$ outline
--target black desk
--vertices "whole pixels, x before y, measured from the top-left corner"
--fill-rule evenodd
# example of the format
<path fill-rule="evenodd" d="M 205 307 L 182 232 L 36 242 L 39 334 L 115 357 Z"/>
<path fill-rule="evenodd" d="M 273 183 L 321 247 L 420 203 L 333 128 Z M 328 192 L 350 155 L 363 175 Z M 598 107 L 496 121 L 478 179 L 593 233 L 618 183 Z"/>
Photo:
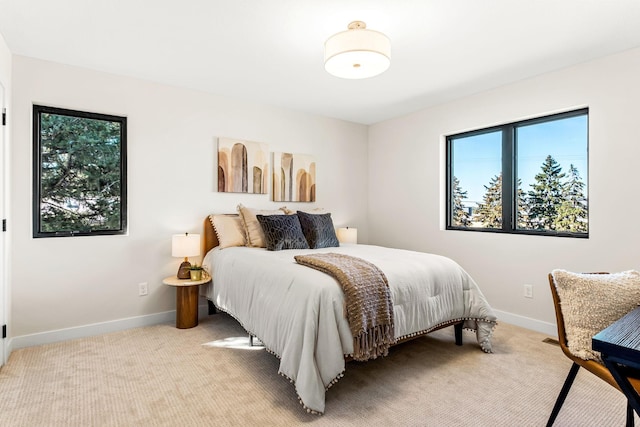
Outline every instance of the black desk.
<path fill-rule="evenodd" d="M 604 364 L 609 370 L 621 389 L 627 397 L 630 404 L 638 415 L 640 415 L 640 397 L 629 381 L 628 377 L 640 378 L 640 306 L 594 336 L 592 340 L 592 349 L 601 353 Z"/>

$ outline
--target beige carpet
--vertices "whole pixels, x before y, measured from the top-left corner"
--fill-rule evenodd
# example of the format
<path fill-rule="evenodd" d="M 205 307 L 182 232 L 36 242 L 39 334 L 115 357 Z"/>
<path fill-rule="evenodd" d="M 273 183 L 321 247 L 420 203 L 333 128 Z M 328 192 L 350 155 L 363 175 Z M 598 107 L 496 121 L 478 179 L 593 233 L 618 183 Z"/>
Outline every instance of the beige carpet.
<path fill-rule="evenodd" d="M 394 348 L 389 357 L 366 363 L 349 363 L 344 378 L 327 392 L 326 414 L 320 416 L 308 415 L 299 404 L 292 384 L 277 374 L 278 360 L 264 351 L 248 349 L 246 336 L 234 320 L 221 313 L 202 320 L 198 327 L 180 331 L 170 324 L 136 329 L 89 338 L 17 350 L 0 372 L 0 426 L 297 426 L 544 426 L 570 365 L 557 346 L 541 342 L 546 336 L 506 324 L 500 324 L 495 333 L 493 354 L 484 354 L 476 344 L 472 333 L 464 331 L 465 346 L 454 346 L 452 327 Z M 581 371 L 557 420 L 556 426 L 624 426 L 625 402 L 622 394 L 587 372 Z"/>

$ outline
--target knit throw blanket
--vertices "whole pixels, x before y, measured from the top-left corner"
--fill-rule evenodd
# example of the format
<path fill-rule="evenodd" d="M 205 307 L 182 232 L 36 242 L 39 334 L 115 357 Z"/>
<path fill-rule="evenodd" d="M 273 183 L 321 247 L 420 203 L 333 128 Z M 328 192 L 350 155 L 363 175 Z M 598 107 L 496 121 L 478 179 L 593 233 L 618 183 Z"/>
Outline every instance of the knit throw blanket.
<path fill-rule="evenodd" d="M 345 295 L 347 317 L 354 340 L 354 347 L 353 360 L 363 361 L 387 355 L 389 347 L 394 341 L 394 328 L 393 307 L 387 279 L 383 272 L 377 267 L 364 259 L 336 253 L 294 256 L 297 263 L 319 270 L 332 276 L 339 282 Z"/>

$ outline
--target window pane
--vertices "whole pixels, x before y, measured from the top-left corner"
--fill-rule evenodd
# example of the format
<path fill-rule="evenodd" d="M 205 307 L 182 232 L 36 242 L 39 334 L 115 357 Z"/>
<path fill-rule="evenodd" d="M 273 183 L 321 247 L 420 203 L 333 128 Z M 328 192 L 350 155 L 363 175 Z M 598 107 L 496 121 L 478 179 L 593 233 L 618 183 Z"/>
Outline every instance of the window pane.
<path fill-rule="evenodd" d="M 124 153 L 126 124 L 125 118 L 44 107 L 34 106 L 34 120 L 37 124 L 37 130 L 34 134 L 35 152 L 36 157 L 34 206 L 35 212 L 34 237 L 96 234 L 119 234 L 125 231 L 126 202 L 125 197 Z"/>
<path fill-rule="evenodd" d="M 587 172 L 587 145 L 588 125 L 587 114 L 515 127 L 516 155 L 516 177 L 518 185 L 517 210 L 517 229 L 584 233 L 588 233 Z"/>
<path fill-rule="evenodd" d="M 468 227 L 501 228 L 502 214 L 501 185 L 502 131 L 491 132 L 450 139 L 450 149 L 452 154 L 451 171 L 451 214 L 450 225 L 456 227 Z"/>
<path fill-rule="evenodd" d="M 447 136 L 447 229 L 533 234 L 553 236 L 588 237 L 588 108 Z"/>

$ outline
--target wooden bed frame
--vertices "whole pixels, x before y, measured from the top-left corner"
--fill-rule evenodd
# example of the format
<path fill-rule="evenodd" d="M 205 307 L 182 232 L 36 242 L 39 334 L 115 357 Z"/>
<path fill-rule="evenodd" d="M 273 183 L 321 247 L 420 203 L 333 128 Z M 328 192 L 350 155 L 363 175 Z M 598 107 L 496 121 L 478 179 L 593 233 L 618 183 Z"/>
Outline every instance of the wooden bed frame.
<path fill-rule="evenodd" d="M 203 233 L 204 237 L 202 240 L 202 253 L 204 257 L 211 249 L 219 245 L 218 239 L 210 219 L 208 215 L 204 220 L 203 229 Z M 237 216 L 239 215 L 234 215 L 230 214 L 230 216 Z"/>
<path fill-rule="evenodd" d="M 414 339 L 446 327 L 454 326 L 455 341 L 456 345 L 461 346 L 462 344 L 462 338 L 463 320 L 453 320 L 436 326 L 436 327 L 409 337 L 404 338 L 396 342 L 394 345 L 400 344 Z M 208 252 L 219 244 L 218 239 L 208 215 L 204 220 L 203 228 L 202 251 L 204 257 Z M 208 306 L 208 311 L 209 315 L 215 314 L 218 311 L 212 301 L 207 300 Z M 229 216 L 237 216 L 237 214 L 229 214 Z"/>

